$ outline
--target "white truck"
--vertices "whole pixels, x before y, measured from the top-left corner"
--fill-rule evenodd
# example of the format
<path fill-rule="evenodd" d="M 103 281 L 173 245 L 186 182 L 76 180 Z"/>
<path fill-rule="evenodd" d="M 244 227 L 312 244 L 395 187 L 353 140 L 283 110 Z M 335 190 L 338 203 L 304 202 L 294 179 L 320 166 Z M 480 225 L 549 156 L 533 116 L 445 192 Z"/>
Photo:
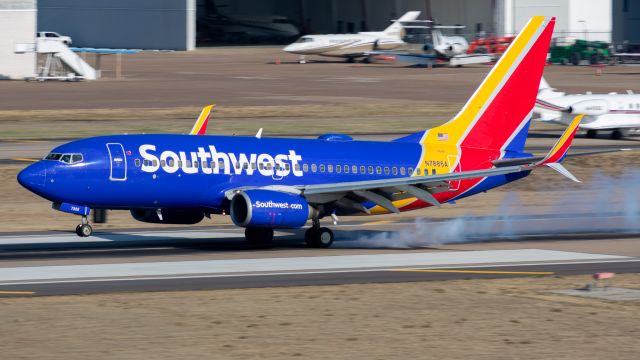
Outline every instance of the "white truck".
<path fill-rule="evenodd" d="M 42 32 L 37 32 L 36 37 L 39 38 L 45 38 L 49 40 L 58 41 L 68 46 L 72 44 L 72 40 L 71 37 L 67 36 L 60 35 L 60 34 L 56 32 L 44 31 L 40 31 Z"/>

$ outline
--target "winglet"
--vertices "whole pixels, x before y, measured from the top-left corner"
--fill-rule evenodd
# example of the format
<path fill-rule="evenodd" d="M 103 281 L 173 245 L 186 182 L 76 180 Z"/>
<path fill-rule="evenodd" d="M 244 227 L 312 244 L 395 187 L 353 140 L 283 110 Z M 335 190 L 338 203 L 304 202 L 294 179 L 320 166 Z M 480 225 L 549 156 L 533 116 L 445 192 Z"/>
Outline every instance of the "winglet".
<path fill-rule="evenodd" d="M 199 116 L 189 134 L 192 135 L 204 135 L 206 132 L 210 114 L 211 111 L 216 104 L 210 104 L 212 105 L 205 106 L 202 110 Z"/>
<path fill-rule="evenodd" d="M 581 114 L 576 116 L 560 138 L 544 159 L 534 164 L 536 166 L 549 164 L 552 163 L 560 163 L 564 158 L 575 136 L 581 121 L 584 116 L 585 115 Z"/>

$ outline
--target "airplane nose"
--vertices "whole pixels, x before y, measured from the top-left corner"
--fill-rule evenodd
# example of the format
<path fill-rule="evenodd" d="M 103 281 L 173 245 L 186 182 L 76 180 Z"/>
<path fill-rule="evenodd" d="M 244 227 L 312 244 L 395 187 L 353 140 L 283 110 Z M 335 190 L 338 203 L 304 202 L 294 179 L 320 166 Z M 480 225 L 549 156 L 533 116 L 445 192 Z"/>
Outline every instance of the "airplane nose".
<path fill-rule="evenodd" d="M 43 189 L 45 185 L 46 179 L 46 166 L 41 162 L 37 162 L 30 165 L 24 169 L 18 174 L 17 179 L 20 184 L 24 187 L 33 192 L 37 192 Z"/>

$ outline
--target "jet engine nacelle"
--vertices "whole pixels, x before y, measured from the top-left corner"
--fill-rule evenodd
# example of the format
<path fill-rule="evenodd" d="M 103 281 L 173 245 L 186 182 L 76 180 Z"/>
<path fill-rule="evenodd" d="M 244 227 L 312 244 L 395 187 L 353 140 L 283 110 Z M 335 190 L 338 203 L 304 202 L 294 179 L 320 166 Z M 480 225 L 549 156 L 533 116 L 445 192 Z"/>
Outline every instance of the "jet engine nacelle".
<path fill-rule="evenodd" d="M 597 116 L 602 115 L 608 113 L 608 105 L 607 101 L 603 100 L 599 100 L 587 100 L 578 102 L 571 105 L 568 109 L 569 113 L 576 115 L 579 114 L 583 114 L 589 116 Z"/>
<path fill-rule="evenodd" d="M 307 220 L 317 215 L 316 209 L 312 208 L 302 196 L 295 194 L 269 190 L 263 190 L 258 189 L 242 191 L 233 196 L 230 206 L 230 212 L 231 218 L 235 225 L 242 227 L 294 228 L 303 227 Z"/>
<path fill-rule="evenodd" d="M 204 217 L 204 212 L 200 211 L 177 209 L 161 209 L 162 221 L 155 210 L 139 209 L 135 209 L 130 211 L 133 218 L 138 221 L 150 223 L 175 224 L 195 224 L 200 222 Z"/>

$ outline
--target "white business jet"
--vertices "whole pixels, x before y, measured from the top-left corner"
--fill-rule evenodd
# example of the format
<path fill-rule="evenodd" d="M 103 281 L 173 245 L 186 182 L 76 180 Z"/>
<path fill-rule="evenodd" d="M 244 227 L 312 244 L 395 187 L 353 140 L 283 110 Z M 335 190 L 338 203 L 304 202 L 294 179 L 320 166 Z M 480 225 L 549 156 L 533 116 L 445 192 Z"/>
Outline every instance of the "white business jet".
<path fill-rule="evenodd" d="M 606 94 L 594 94 L 590 92 L 583 94 L 568 94 L 556 91 L 543 78 L 540 83 L 539 90 L 534 111 L 540 118 L 536 120 L 564 124 L 568 124 L 576 114 L 585 114 L 579 128 L 587 130 L 587 137 L 593 138 L 597 136 L 597 131 L 604 130 L 611 131 L 611 138 L 619 139 L 625 136 L 627 130 L 633 128 L 640 128 L 640 94 L 636 94 L 629 90 L 624 94 L 619 94 L 614 92 Z"/>
<path fill-rule="evenodd" d="M 315 35 L 305 35 L 283 49 L 286 52 L 302 55 L 316 55 L 345 58 L 351 62 L 356 58 L 365 56 L 365 53 L 374 50 L 390 50 L 406 44 L 402 39 L 404 35 L 403 22 L 415 20 L 420 15 L 420 11 L 410 11 L 398 19 L 393 21 L 393 24 L 381 32 L 360 32 L 356 34 L 337 34 Z"/>

